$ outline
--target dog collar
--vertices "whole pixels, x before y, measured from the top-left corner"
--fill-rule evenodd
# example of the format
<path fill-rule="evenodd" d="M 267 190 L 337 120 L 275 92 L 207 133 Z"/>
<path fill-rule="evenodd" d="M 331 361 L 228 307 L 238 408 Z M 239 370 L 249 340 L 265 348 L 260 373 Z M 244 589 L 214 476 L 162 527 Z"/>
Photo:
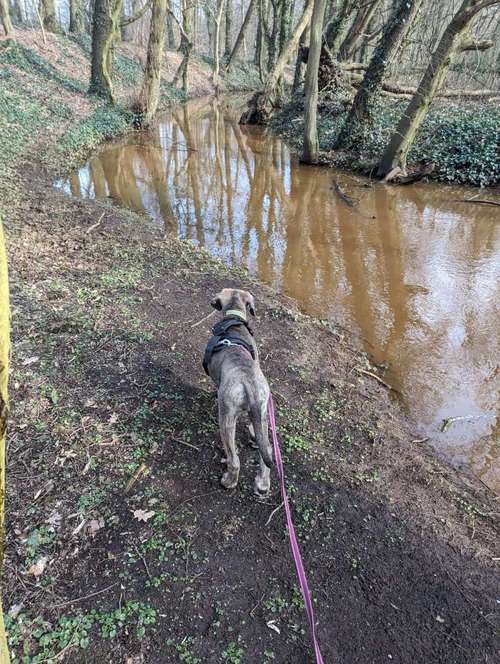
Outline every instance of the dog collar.
<path fill-rule="evenodd" d="M 245 313 L 239 310 L 233 309 L 229 309 L 231 310 L 227 310 L 224 314 L 224 318 L 238 317 L 245 321 L 246 321 L 246 317 Z"/>

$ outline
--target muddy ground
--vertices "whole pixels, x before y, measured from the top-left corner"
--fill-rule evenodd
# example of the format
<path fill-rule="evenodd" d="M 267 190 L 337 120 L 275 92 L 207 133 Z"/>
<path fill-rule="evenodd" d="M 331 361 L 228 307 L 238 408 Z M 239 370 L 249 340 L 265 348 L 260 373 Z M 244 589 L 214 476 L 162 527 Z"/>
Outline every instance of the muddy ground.
<path fill-rule="evenodd" d="M 257 300 L 255 330 L 264 369 L 274 393 L 294 515 L 317 612 L 318 632 L 325 663 L 491 663 L 497 661 L 499 646 L 498 501 L 485 487 L 451 469 L 416 439 L 386 389 L 362 371 L 373 369 L 345 330 L 300 316 L 292 303 L 171 236 L 150 221 L 112 205 L 66 198 L 51 186 L 63 163 L 41 159 L 60 135 L 37 134 L 8 174 L 15 196 L 4 207 L 10 264 L 13 346 L 11 385 L 12 409 L 8 445 L 7 553 L 3 575 L 3 599 L 13 662 L 246 663 L 300 664 L 313 661 L 305 617 L 292 564 L 276 478 L 269 497 L 259 501 L 252 493 L 257 461 L 241 427 L 242 478 L 236 491 L 220 488 L 221 454 L 217 430 L 215 390 L 202 372 L 201 358 L 213 318 L 197 325 L 210 311 L 209 300 L 223 286 L 249 287 Z"/>

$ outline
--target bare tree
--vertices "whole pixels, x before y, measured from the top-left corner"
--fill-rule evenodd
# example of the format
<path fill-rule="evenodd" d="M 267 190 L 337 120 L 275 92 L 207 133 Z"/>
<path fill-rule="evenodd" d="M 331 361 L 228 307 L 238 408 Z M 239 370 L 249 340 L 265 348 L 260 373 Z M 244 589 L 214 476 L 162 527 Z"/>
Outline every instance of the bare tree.
<path fill-rule="evenodd" d="M 224 56 L 227 57 L 231 54 L 231 39 L 233 16 L 233 0 L 226 0 L 225 15 L 225 39 Z"/>
<path fill-rule="evenodd" d="M 342 61 L 351 59 L 360 44 L 366 35 L 365 31 L 380 4 L 381 0 L 370 0 L 366 2 L 359 3 L 359 7 L 353 22 L 347 33 L 347 34 L 339 49 L 339 57 Z"/>
<path fill-rule="evenodd" d="M 0 18 L 2 25 L 4 29 L 5 35 L 9 37 L 13 35 L 13 27 L 10 15 L 9 10 L 8 0 L 0 0 Z"/>
<path fill-rule="evenodd" d="M 374 52 L 343 127 L 337 139 L 335 147 L 338 149 L 351 147 L 359 141 L 360 136 L 369 129 L 372 124 L 372 112 L 375 99 L 381 91 L 381 86 L 384 76 L 400 46 L 403 39 L 422 5 L 423 0 L 396 0 L 391 17 L 387 23 L 378 45 Z"/>
<path fill-rule="evenodd" d="M 245 34 L 247 30 L 250 23 L 256 2 L 256 0 L 250 0 L 249 5 L 239 32 L 232 50 L 228 59 L 226 67 L 228 68 L 231 64 L 237 57 L 244 40 Z"/>
<path fill-rule="evenodd" d="M 139 99 L 140 110 L 143 115 L 142 120 L 142 124 L 146 126 L 150 124 L 157 110 L 160 96 L 161 65 L 164 48 L 166 26 L 167 4 L 167 0 L 153 0 L 147 56 L 143 85 Z"/>
<path fill-rule="evenodd" d="M 463 0 L 460 7 L 445 30 L 433 55 L 416 92 L 402 116 L 392 137 L 382 157 L 378 170 L 378 176 L 386 176 L 397 167 L 405 174 L 406 169 L 408 153 L 433 100 L 441 88 L 445 80 L 452 62 L 461 52 L 472 49 L 477 41 L 469 34 L 469 28 L 473 19 L 481 10 L 500 3 L 500 0 Z"/>
<path fill-rule="evenodd" d="M 51 32 L 60 32 L 60 27 L 57 20 L 55 6 L 55 0 L 41 0 L 41 14 L 43 22 L 44 28 Z"/>
<path fill-rule="evenodd" d="M 303 152 L 300 161 L 311 164 L 317 163 L 319 154 L 319 146 L 317 130 L 318 75 L 319 64 L 322 45 L 322 36 L 324 17 L 326 5 L 326 0 L 315 0 L 310 29 L 310 43 L 305 84 L 305 118 Z"/>
<path fill-rule="evenodd" d="M 70 15 L 69 32 L 76 34 L 80 34 L 84 32 L 84 11 L 83 7 L 82 0 L 70 0 L 69 5 Z"/>

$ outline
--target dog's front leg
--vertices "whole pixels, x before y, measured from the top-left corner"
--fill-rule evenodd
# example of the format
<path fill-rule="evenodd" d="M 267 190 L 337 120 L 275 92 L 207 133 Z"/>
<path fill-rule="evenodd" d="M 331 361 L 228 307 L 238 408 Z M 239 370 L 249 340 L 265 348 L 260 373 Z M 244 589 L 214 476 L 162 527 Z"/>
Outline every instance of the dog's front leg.
<path fill-rule="evenodd" d="M 221 484 L 228 489 L 235 488 L 238 482 L 240 466 L 240 462 L 236 448 L 235 438 L 236 422 L 236 416 L 228 411 L 223 404 L 219 404 L 219 423 L 221 438 L 227 462 L 227 471 L 222 475 Z"/>

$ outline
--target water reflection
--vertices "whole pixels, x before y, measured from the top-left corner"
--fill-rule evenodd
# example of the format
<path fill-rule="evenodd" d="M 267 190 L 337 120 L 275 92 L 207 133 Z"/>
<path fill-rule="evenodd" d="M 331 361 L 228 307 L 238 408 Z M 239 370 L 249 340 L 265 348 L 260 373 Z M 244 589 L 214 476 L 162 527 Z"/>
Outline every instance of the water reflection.
<path fill-rule="evenodd" d="M 146 212 L 165 226 L 166 231 L 194 241 L 230 263 L 246 265 L 257 277 L 298 300 L 304 312 L 336 320 L 357 331 L 376 362 L 389 364 L 387 378 L 400 391 L 420 433 L 431 437 L 433 444 L 451 461 L 469 464 L 483 481 L 500 492 L 498 394 L 498 287 L 500 274 L 498 209 L 458 203 L 469 194 L 463 189 L 425 185 L 388 187 L 319 168 L 299 166 L 281 141 L 257 128 L 238 126 L 238 110 L 217 102 L 196 101 L 166 116 L 157 128 L 106 148 L 62 185 L 75 196 L 109 198 L 134 210 Z M 438 431 L 443 418 L 464 415 L 477 417 L 453 424 L 444 434 Z M 334 189 L 334 179 L 359 203 L 352 210 Z"/>

